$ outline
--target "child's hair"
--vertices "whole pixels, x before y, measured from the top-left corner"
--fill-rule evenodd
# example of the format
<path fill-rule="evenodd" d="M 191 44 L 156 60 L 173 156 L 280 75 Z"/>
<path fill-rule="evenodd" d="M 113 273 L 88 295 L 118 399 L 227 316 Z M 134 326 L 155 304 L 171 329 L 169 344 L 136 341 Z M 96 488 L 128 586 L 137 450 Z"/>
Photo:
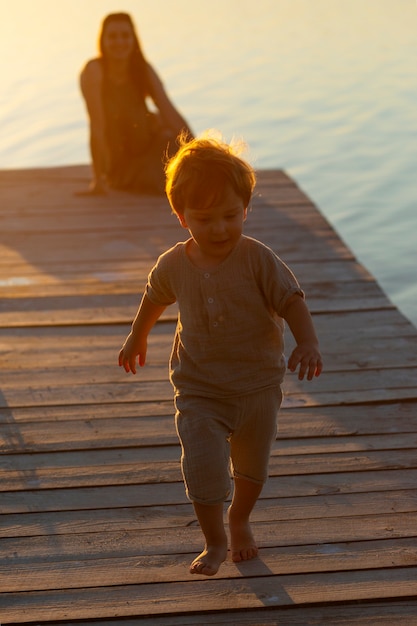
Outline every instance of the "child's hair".
<path fill-rule="evenodd" d="M 186 135 L 181 135 L 179 139 L 180 147 L 176 155 L 169 160 L 165 168 L 166 176 L 166 192 L 173 211 L 177 214 L 183 215 L 185 208 L 190 207 L 198 209 L 203 209 L 212 205 L 222 197 L 226 185 L 231 185 L 235 193 L 242 199 L 245 208 L 248 207 L 256 181 L 254 169 L 248 163 L 238 156 L 237 151 L 234 147 L 217 138 L 211 133 L 205 133 L 203 136 L 189 140 Z"/>

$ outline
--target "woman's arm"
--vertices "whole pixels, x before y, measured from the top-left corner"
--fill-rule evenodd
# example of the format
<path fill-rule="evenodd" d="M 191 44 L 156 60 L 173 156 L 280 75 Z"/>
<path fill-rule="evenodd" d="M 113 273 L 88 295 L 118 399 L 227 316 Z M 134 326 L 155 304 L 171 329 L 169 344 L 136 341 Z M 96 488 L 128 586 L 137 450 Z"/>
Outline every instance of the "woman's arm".
<path fill-rule="evenodd" d="M 123 366 L 126 372 L 136 373 L 136 362 L 137 356 L 140 367 L 144 365 L 146 360 L 147 346 L 147 338 L 152 328 L 163 312 L 167 307 L 153 304 L 149 299 L 146 294 L 144 294 L 136 316 L 132 324 L 132 328 L 119 353 L 119 366 Z"/>
<path fill-rule="evenodd" d="M 288 368 L 294 372 L 299 364 L 300 365 L 298 379 L 303 380 L 306 374 L 308 380 L 312 380 L 314 376 L 319 376 L 322 370 L 322 360 L 319 348 L 319 344 L 310 313 L 304 300 L 300 295 L 296 294 L 289 298 L 286 304 L 283 317 L 287 322 L 297 344 L 288 361 Z"/>
<path fill-rule="evenodd" d="M 160 79 L 152 66 L 148 64 L 148 74 L 149 94 L 157 107 L 160 113 L 163 122 L 172 132 L 175 136 L 179 135 L 181 131 L 185 131 L 189 136 L 190 140 L 193 136 L 193 134 L 184 118 L 179 113 L 169 98 Z"/>
<path fill-rule="evenodd" d="M 101 63 L 98 59 L 94 59 L 86 64 L 80 75 L 80 85 L 83 96 L 84 97 L 89 118 L 90 130 L 90 150 L 94 176 L 89 192 L 93 194 L 105 193 L 106 181 L 106 175 L 108 170 L 109 158 L 108 147 L 105 138 L 105 120 L 102 95 L 103 69 Z"/>

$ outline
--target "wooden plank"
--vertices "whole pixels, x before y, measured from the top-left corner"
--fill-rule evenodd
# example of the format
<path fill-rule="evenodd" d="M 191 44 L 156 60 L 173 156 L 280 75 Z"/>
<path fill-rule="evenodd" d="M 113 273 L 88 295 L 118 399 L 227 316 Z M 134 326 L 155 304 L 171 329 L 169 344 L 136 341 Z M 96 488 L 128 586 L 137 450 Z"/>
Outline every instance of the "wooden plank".
<path fill-rule="evenodd" d="M 132 531 L 136 530 L 187 527 L 195 523 L 196 517 L 191 503 L 184 500 L 181 504 L 140 506 L 135 502 L 129 507 L 63 510 L 44 512 L 28 512 L 24 514 L 3 514 L 1 518 L 0 536 L 5 538 L 62 535 L 85 533 L 105 533 L 111 531 Z M 350 493 L 333 493 L 329 495 L 317 495 L 290 497 L 261 497 L 252 514 L 253 522 L 318 519 L 342 518 L 367 515 L 371 510 L 373 515 L 417 512 L 417 491 L 414 487 L 404 490 L 381 491 Z"/>
<path fill-rule="evenodd" d="M 201 551 L 203 540 L 197 523 L 186 526 L 121 531 L 108 529 L 104 536 L 98 532 L 63 535 L 3 538 L 2 543 L 5 556 L 0 559 L 2 567 L 10 568 L 10 555 L 14 554 L 14 560 L 16 567 L 21 562 L 37 562 L 46 563 L 86 560 L 97 558 L 121 558 L 128 556 L 176 555 L 184 551 L 187 554 Z M 341 518 L 299 519 L 288 521 L 275 520 L 253 523 L 253 530 L 260 548 L 298 546 L 320 544 L 316 548 L 316 553 L 338 553 L 329 544 L 407 538 L 415 540 L 417 512 L 388 513 L 376 515 L 348 516 Z M 403 563 L 415 565 L 417 558 L 416 551 L 403 551 Z M 257 569 L 257 564 L 244 563 L 244 568 L 255 575 L 262 575 Z M 150 582 L 147 573 L 137 575 L 138 582 Z"/>
<path fill-rule="evenodd" d="M 43 429 L 41 425 L 31 424 L 19 428 L 19 437 L 25 445 L 20 452 L 12 440 L 19 440 L 8 427 L 3 428 L 3 450 L 0 466 L 5 472 L 11 466 L 19 473 L 33 469 L 42 470 L 48 467 L 70 466 L 72 470 L 76 467 L 98 466 L 106 460 L 106 465 L 144 463 L 165 463 L 177 458 L 179 445 L 173 418 L 142 417 L 133 420 L 120 417 L 117 425 L 113 420 L 89 420 L 56 424 L 53 430 L 48 422 Z M 271 459 L 271 471 L 276 472 L 287 463 L 313 469 L 320 461 L 321 455 L 326 455 L 325 460 L 330 471 L 333 466 L 346 467 L 356 463 L 358 467 L 374 463 L 381 465 L 410 466 L 413 461 L 412 453 L 416 446 L 417 437 L 415 433 L 328 437 L 308 437 L 301 440 L 278 437 L 272 448 Z M 36 456 L 27 456 L 26 452 L 37 452 Z M 6 452 L 8 445 L 12 446 L 10 452 Z"/>
<path fill-rule="evenodd" d="M 281 409 L 278 420 L 278 439 L 302 437 L 304 439 L 311 437 L 334 437 L 364 434 L 415 433 L 417 429 L 416 417 L 417 401 L 404 402 L 395 402 L 384 404 L 370 404 L 350 406 L 346 405 L 323 407 L 297 407 L 287 406 Z M 165 401 L 154 402 L 144 398 L 137 398 L 134 402 L 122 404 L 93 404 L 89 406 L 89 413 L 84 418 L 96 420 L 113 418 L 117 421 L 121 418 L 149 418 L 151 423 L 153 417 L 169 416 L 170 423 L 174 414 L 173 397 Z M 25 423 L 42 422 L 79 421 L 81 416 L 86 410 L 82 404 L 32 407 L 0 407 L 0 423 L 7 424 L 11 427 Z"/>
<path fill-rule="evenodd" d="M 345 312 L 315 315 L 314 320 L 325 344 L 326 351 L 332 352 L 332 341 L 339 341 L 342 347 L 348 345 L 348 340 L 355 341 L 359 338 L 365 351 L 372 347 L 376 339 L 382 341 L 392 337 L 400 339 L 405 337 L 413 347 L 417 345 L 417 330 L 403 317 L 397 314 L 396 310 L 385 308 L 381 310 L 369 311 L 345 311 Z M 94 330 L 88 325 L 64 326 L 58 329 L 52 328 L 38 328 L 0 329 L 0 341 L 5 347 L 12 338 L 16 341 L 30 341 L 37 349 L 42 348 L 41 343 L 54 337 L 58 334 L 67 343 L 70 336 L 72 345 L 77 341 L 80 346 L 88 335 L 89 342 L 102 341 L 102 336 L 120 336 L 126 331 L 117 325 L 107 327 L 98 324 Z M 174 324 L 157 324 L 152 331 L 151 338 L 156 334 L 164 334 L 167 345 L 171 343 Z M 347 326 L 351 330 L 352 336 L 343 331 Z M 16 359 L 21 357 L 20 352 L 16 352 Z M 384 363 L 380 361 L 379 365 L 383 368 Z M 131 320 L 125 325 L 127 330 Z M 138 293 L 138 302 L 141 297 Z M 359 337 L 354 339 L 356 333 Z"/>
<path fill-rule="evenodd" d="M 126 293 L 131 293 L 143 287 L 142 281 L 146 278 L 155 260 L 140 255 L 130 258 L 125 258 L 92 260 L 88 263 L 73 258 L 69 261 L 55 262 L 55 269 L 62 280 L 58 280 L 49 274 L 40 273 L 34 265 L 30 265 L 21 258 L 16 257 L 11 268 L 7 256 L 0 257 L 0 267 L 2 276 L 2 292 L 8 297 L 26 297 L 30 291 L 30 279 L 31 279 L 44 289 L 50 288 L 57 294 L 68 292 L 71 296 L 76 294 L 73 286 L 77 285 L 76 293 L 83 295 L 83 288 L 86 294 L 95 292 L 87 290 L 108 288 L 108 292 L 117 295 L 122 289 Z M 369 288 L 380 288 L 370 273 L 354 259 L 339 259 L 330 264 L 317 261 L 311 261 L 307 264 L 302 260 L 296 260 L 290 265 L 302 284 L 327 283 L 340 282 L 344 283 L 351 282 L 358 284 L 365 282 Z M 24 273 L 30 277 L 27 285 L 14 280 L 15 277 L 21 277 Z M 44 296 L 51 295 L 45 290 Z M 11 279 L 8 284 L 7 278 Z"/>
<path fill-rule="evenodd" d="M 74 200 L 71 207 L 64 204 L 59 207 L 43 206 L 32 206 L 32 210 L 18 211 L 3 211 L 1 215 L 2 219 L 3 232 L 7 233 L 9 241 L 18 240 L 22 234 L 31 233 L 35 238 L 39 235 L 52 234 L 56 236 L 65 233 L 69 236 L 81 233 L 95 233 L 100 237 L 114 230 L 116 237 L 121 230 L 143 232 L 156 232 L 159 226 L 157 217 L 164 220 L 164 228 L 174 228 L 182 240 L 187 236 L 187 232 L 182 229 L 176 217 L 172 213 L 167 199 L 136 197 L 135 202 L 135 213 L 131 209 L 132 205 L 123 201 L 118 211 L 114 214 L 114 205 L 103 199 L 100 209 L 100 220 L 97 222 L 97 206 L 86 206 L 85 199 Z M 270 198 L 255 197 L 249 210 L 245 231 L 249 234 L 260 229 L 265 230 L 272 224 L 281 230 L 285 229 L 292 230 L 296 224 L 300 230 L 298 236 L 312 228 L 331 234 L 333 231 L 327 220 L 323 217 L 300 189 L 294 186 L 280 187 L 272 202 Z M 291 213 L 287 210 L 291 206 Z"/>
<path fill-rule="evenodd" d="M 58 375 L 63 376 L 68 384 L 79 384 L 80 380 L 91 382 L 97 381 L 96 363 L 100 362 L 100 382 L 112 384 L 135 384 L 140 392 L 141 382 L 152 380 L 166 380 L 168 376 L 168 366 L 171 342 L 149 344 L 147 367 L 139 371 L 135 378 L 127 377 L 117 364 L 118 352 L 125 336 L 129 330 L 129 326 L 101 347 L 97 342 L 86 349 L 75 345 L 65 350 L 54 351 L 53 341 L 44 344 L 45 358 L 32 348 L 30 339 L 27 343 L 27 365 L 33 368 L 38 362 L 38 368 L 33 371 L 32 384 L 41 387 L 50 384 L 51 376 Z M 388 377 L 390 371 L 398 371 L 398 377 L 394 377 L 393 386 L 397 385 L 406 364 L 410 367 L 410 376 L 404 376 L 404 387 L 412 379 L 415 368 L 415 353 L 413 344 L 405 339 L 388 338 L 380 342 L 376 340 L 377 350 L 363 350 L 360 354 L 344 352 L 326 355 L 326 368 L 321 382 L 314 381 L 311 386 L 314 392 L 334 390 L 338 385 L 337 378 L 343 366 L 344 373 L 340 377 L 340 384 L 344 385 L 359 372 L 363 373 L 361 388 L 373 387 L 378 378 Z M 16 362 L 9 366 L 11 349 L 7 348 L 0 356 L 0 370 L 4 389 L 26 387 L 26 370 Z M 287 372 L 284 384 L 285 389 L 289 393 L 306 389 L 306 383 L 299 384 L 295 376 Z M 382 368 L 378 362 L 378 357 L 382 354 L 387 351 L 386 362 Z M 46 359 L 47 348 L 50 349 L 51 359 Z M 288 345 L 288 354 L 292 346 Z M 398 348 L 391 350 L 391 359 L 389 348 Z M 399 350 L 404 344 L 404 351 Z"/>
<path fill-rule="evenodd" d="M 183 504 L 186 500 L 182 481 L 167 484 L 157 483 L 126 485 L 107 485 L 99 487 L 90 487 L 44 490 L 35 489 L 31 490 L 3 492 L 1 510 L 3 514 L 56 511 L 85 510 L 111 508 L 135 507 L 139 504 L 144 507 Z M 325 473 L 321 474 L 270 477 L 262 492 L 263 498 L 300 497 L 323 495 L 382 492 L 414 489 L 417 477 L 417 469 L 384 470 L 357 472 Z"/>
<path fill-rule="evenodd" d="M 0 587 L 3 593 L 49 590 L 56 590 L 58 581 L 61 589 L 71 589 L 136 584 L 172 583 L 172 581 L 189 581 L 195 579 L 188 571 L 189 564 L 194 557 L 194 553 L 183 553 L 164 555 L 131 555 L 125 554 L 121 557 L 85 558 L 81 561 L 77 560 L 54 561 L 24 560 L 12 571 L 8 565 L 0 565 Z M 384 540 L 283 547 L 262 548 L 258 559 L 243 565 L 237 565 L 228 560 L 222 567 L 221 577 L 240 580 L 245 577 L 263 577 L 266 571 L 275 576 L 321 572 L 339 572 L 342 563 L 345 571 L 363 570 L 412 566 L 417 564 L 417 552 L 414 538 Z"/>
<path fill-rule="evenodd" d="M 167 417 L 154 416 L 149 417 L 139 415 L 146 413 L 148 406 L 145 402 L 145 406 L 137 409 L 137 417 L 133 418 L 120 417 L 95 419 L 94 412 L 83 421 L 76 420 L 51 426 L 50 422 L 42 423 L 31 422 L 22 426 L 14 425 L 3 426 L 0 431 L 2 456 L 0 460 L 0 467 L 5 468 L 8 464 L 20 467 L 20 453 L 36 452 L 36 457 L 28 457 L 27 464 L 31 466 L 36 463 L 38 468 L 42 466 L 42 453 L 62 452 L 89 450 L 94 458 L 94 454 L 102 448 L 110 455 L 109 449 L 116 448 L 121 456 L 129 449 L 142 450 L 149 446 L 176 446 L 178 441 L 174 426 L 173 408 Z M 414 420 L 408 425 L 408 419 L 404 420 L 404 436 L 397 437 L 389 422 L 379 429 L 383 434 L 376 437 L 372 430 L 378 431 L 378 415 L 371 424 L 363 424 L 364 436 L 355 433 L 355 424 L 346 424 L 329 421 L 328 427 L 321 419 L 308 430 L 308 415 L 297 424 L 291 423 L 291 415 L 287 416 L 288 431 L 284 432 L 283 411 L 279 420 L 278 440 L 273 449 L 273 454 L 290 455 L 294 454 L 331 453 L 342 451 L 353 453 L 368 450 L 374 445 L 377 450 L 411 448 L 415 447 L 416 427 Z M 357 423 L 366 418 L 366 412 L 357 416 Z M 114 423 L 114 419 L 120 419 L 120 429 Z M 294 441 L 293 437 L 303 437 L 302 441 Z M 109 405 L 108 410 L 110 415 L 113 406 Z"/>
<path fill-rule="evenodd" d="M 106 359 L 100 367 L 100 377 L 98 377 L 94 361 L 90 364 L 69 363 L 58 370 L 65 383 L 56 384 L 55 391 L 55 404 L 59 404 L 56 399 L 60 393 L 67 403 L 68 386 L 76 387 L 82 385 L 86 390 L 95 388 L 96 395 L 101 387 L 107 386 L 106 394 L 110 393 L 117 396 L 119 387 L 130 389 L 137 394 L 142 394 L 142 387 L 152 381 L 161 385 L 168 382 L 168 357 L 171 347 L 169 343 L 158 355 L 149 354 L 149 360 L 144 368 L 140 368 L 136 376 L 127 376 L 123 369 L 118 366 L 117 359 L 122 340 L 114 347 L 111 355 L 102 354 Z M 306 399 L 320 394 L 346 392 L 356 388 L 358 395 L 357 403 L 361 392 L 380 390 L 388 393 L 390 389 L 398 389 L 398 400 L 403 390 L 409 388 L 416 391 L 417 365 L 411 364 L 407 366 L 387 369 L 376 366 L 365 369 L 354 368 L 343 371 L 325 371 L 320 378 L 313 381 L 307 387 L 306 382 L 299 381 L 296 374 L 287 372 L 283 385 L 286 395 L 303 394 Z M 14 405 L 23 406 L 28 403 L 41 403 L 46 400 L 36 399 L 37 394 L 34 389 L 27 390 L 27 381 L 23 370 L 5 374 L 2 386 L 3 394 L 10 407 Z M 42 388 L 50 386 L 53 368 L 41 368 L 35 371 L 32 378 L 32 385 L 37 387 L 37 393 L 42 394 Z M 130 392 L 126 390 L 126 401 L 131 401 Z M 26 393 L 30 395 L 31 400 L 24 397 Z M 15 394 L 19 394 L 19 400 L 14 399 Z M 362 397 L 362 402 L 367 399 Z M 308 388 L 309 394 L 305 394 Z"/>
<path fill-rule="evenodd" d="M 132 285 L 133 294 L 110 295 L 106 294 L 77 296 L 73 298 L 56 295 L 52 297 L 40 294 L 38 289 L 36 297 L 18 298 L 4 300 L 0 308 L 0 327 L 9 328 L 32 326 L 39 326 L 97 324 L 113 324 L 130 323 L 134 316 L 141 298 L 141 294 L 135 293 Z M 335 283 L 331 286 L 322 285 L 310 285 L 308 292 L 309 309 L 312 313 L 356 311 L 387 308 L 392 310 L 393 306 L 379 288 L 362 283 L 347 283 L 343 284 Z M 176 315 L 177 309 L 174 305 L 170 310 L 170 316 Z M 139 284 L 143 285 L 146 282 L 144 278 Z"/>
<path fill-rule="evenodd" d="M 369 403 L 417 399 L 417 388 L 415 384 L 417 368 L 405 367 L 390 371 L 386 370 L 370 370 L 366 372 L 356 371 L 342 373 L 330 372 L 324 374 L 310 385 L 308 396 L 295 375 L 287 375 L 285 382 L 283 407 L 294 406 L 309 406 Z M 55 384 L 53 388 L 49 385 L 25 388 L 21 387 L 3 387 L 0 399 L 0 407 L 16 407 L 81 403 L 86 405 L 100 403 L 130 403 L 141 397 L 154 401 L 168 401 L 172 396 L 172 386 L 166 378 L 166 367 L 148 366 L 144 371 L 138 386 L 136 378 L 132 377 L 121 382 L 113 382 L 119 373 L 115 367 L 115 374 L 111 373 L 98 382 L 70 380 L 64 384 Z"/>
<path fill-rule="evenodd" d="M 220 626 L 246 626 L 316 626 L 320 624 L 330 624 L 334 626 L 391 626 L 414 626 L 416 622 L 417 610 L 417 601 L 408 598 L 403 600 L 364 602 L 349 604 L 301 607 L 295 605 L 286 607 L 238 610 L 229 610 L 224 612 L 184 615 L 178 615 L 168 614 L 161 617 L 155 616 L 149 617 L 137 616 L 132 620 L 125 617 L 122 622 L 110 619 L 94 621 L 99 626 L 114 626 L 121 623 L 125 626 L 187 626 L 194 626 L 198 623 Z M 77 621 L 77 626 L 91 626 L 91 622 Z M 73 623 L 65 622 L 59 622 L 59 626 L 73 626 Z"/>
<path fill-rule="evenodd" d="M 342 313 L 335 315 L 315 315 L 315 322 L 325 342 L 325 371 L 338 370 L 364 370 L 370 368 L 389 369 L 399 364 L 415 366 L 417 362 L 417 332 L 404 320 L 395 320 L 390 310 Z M 34 374 L 45 368 L 79 363 L 80 366 L 94 363 L 97 349 L 102 352 L 101 363 L 103 368 L 108 364 L 113 367 L 120 345 L 129 329 L 131 320 L 121 325 L 85 326 L 72 326 L 52 328 L 14 328 L 0 329 L 0 370 L 4 370 L 1 376 L 13 376 L 15 372 L 24 371 L 21 364 L 32 366 L 37 363 Z M 174 323 L 163 322 L 155 327 L 150 338 L 149 361 L 159 360 L 167 363 L 175 327 Z M 372 315 L 375 321 L 366 336 L 355 322 L 371 323 Z M 349 325 L 354 333 L 350 342 L 342 330 L 345 324 Z M 291 336 L 286 334 L 286 350 L 288 354 L 294 344 Z M 58 340 L 65 350 L 55 351 L 54 346 Z M 11 364 L 9 356 L 12 348 L 16 356 Z M 91 350 L 85 350 L 85 345 L 91 346 Z"/>
<path fill-rule="evenodd" d="M 25 594 L 3 593 L 3 620 L 8 621 L 24 620 L 30 622 L 69 619 L 68 607 L 71 607 L 71 619 L 161 615 L 170 614 L 174 605 L 177 612 L 200 613 L 207 611 L 228 611 L 232 605 L 235 609 L 269 607 L 300 606 L 312 603 L 328 603 L 413 597 L 417 594 L 417 584 L 416 567 L 372 570 L 368 572 L 345 572 L 275 577 L 266 575 L 260 578 L 244 578 L 237 587 L 234 580 L 210 580 L 167 584 L 162 597 L 160 584 L 136 585 L 39 592 L 30 592 Z"/>
<path fill-rule="evenodd" d="M 81 454 L 77 466 L 61 468 L 51 467 L 44 469 L 37 467 L 25 470 L 17 469 L 2 472 L 0 491 L 17 491 L 31 489 L 48 489 L 106 485 L 111 484 L 116 485 L 180 482 L 182 478 L 179 464 L 180 450 L 172 447 L 168 456 L 166 448 L 153 451 L 155 458 L 150 461 L 144 460 L 143 455 L 135 451 L 129 456 L 134 457 L 130 463 L 125 460 L 113 465 L 110 453 L 104 465 L 81 465 L 86 454 Z M 348 453 L 326 453 L 322 450 L 315 454 L 298 456 L 272 455 L 270 465 L 269 476 L 308 475 L 332 473 L 417 468 L 417 462 L 415 445 L 410 449 Z M 166 456 L 173 457 L 172 460 L 167 460 Z"/>
<path fill-rule="evenodd" d="M 153 263 L 161 253 L 178 241 L 184 240 L 184 233 L 178 233 L 176 224 L 172 229 L 167 231 L 164 238 L 144 236 L 143 231 L 117 229 L 113 232 L 103 233 L 99 238 L 96 232 L 78 232 L 71 238 L 65 233 L 39 233 L 35 236 L 18 235 L 7 247 L 13 247 L 13 254 L 9 258 L 10 262 L 17 254 L 19 259 L 25 258 L 27 263 L 36 266 L 40 272 L 55 275 L 59 267 L 54 264 L 70 263 L 75 254 L 79 261 L 86 263 L 100 259 L 133 258 L 149 259 Z M 277 243 L 277 235 L 270 230 L 265 232 L 253 229 L 250 235 L 263 240 L 265 244 L 275 249 L 287 264 L 291 265 L 295 260 L 302 261 L 301 250 L 304 257 L 323 262 L 331 262 L 342 259 L 352 259 L 353 255 L 343 245 L 335 234 L 331 232 L 322 235 L 322 246 L 318 247 L 315 240 L 306 232 L 304 241 L 300 241 L 300 236 L 290 234 Z"/>
<path fill-rule="evenodd" d="M 0 448 L 3 454 L 0 460 L 0 467 L 14 466 L 21 467 L 20 458 L 26 459 L 27 467 L 42 467 L 42 457 L 38 454 L 43 451 L 51 451 L 88 450 L 92 455 L 88 458 L 94 459 L 94 450 L 105 449 L 110 463 L 109 448 L 117 448 L 119 458 L 127 458 L 128 453 L 122 449 L 142 449 L 135 454 L 143 456 L 147 446 L 167 446 L 178 445 L 178 439 L 175 431 L 172 404 L 166 407 L 167 415 L 146 415 L 149 406 L 146 402 L 144 407 L 137 409 L 133 418 L 118 415 L 116 424 L 113 417 L 97 419 L 94 411 L 82 420 L 55 421 L 52 426 L 50 420 L 18 423 L 7 419 L 0 428 Z M 389 422 L 385 435 L 383 427 L 378 428 L 378 419 L 384 419 L 382 414 L 375 416 L 374 428 L 378 435 L 369 432 L 365 435 L 361 435 L 353 429 L 348 433 L 343 434 L 342 425 L 337 422 L 337 432 L 332 434 L 330 428 L 323 432 L 324 426 L 321 421 L 314 431 L 309 428 L 309 414 L 301 424 L 301 428 L 295 429 L 290 414 L 287 421 L 291 427 L 291 433 L 284 433 L 283 417 L 286 413 L 284 409 L 279 416 L 278 442 L 273 446 L 272 461 L 276 454 L 283 455 L 329 454 L 337 452 L 354 453 L 369 450 L 390 450 L 413 449 L 416 445 L 416 425 L 414 419 L 408 428 L 404 427 L 405 433 L 395 433 Z M 19 452 L 30 452 L 38 452 L 35 458 L 18 456 Z M 361 414 L 357 416 L 358 423 L 365 418 L 360 416 L 369 413 L 362 407 Z M 303 437 L 302 441 L 293 440 L 290 435 Z M 349 422 L 351 430 L 355 425 Z M 13 456 L 7 458 L 7 451 Z M 112 413 L 111 405 L 107 412 Z M 53 415 L 55 406 L 50 410 Z M 358 412 L 361 407 L 354 407 Z"/>
<path fill-rule="evenodd" d="M 4 452 L 0 460 L 0 466 L 4 472 L 13 467 L 17 473 L 35 469 L 42 470 L 48 467 L 82 467 L 119 464 L 150 463 L 165 463 L 177 458 L 179 445 L 173 418 L 143 417 L 133 419 L 119 418 L 117 425 L 113 420 L 86 420 L 54 425 L 54 429 L 48 424 L 29 424 L 29 428 L 19 428 L 20 438 L 26 444 L 21 451 L 11 442 L 11 451 L 7 454 L 8 441 L 13 438 L 12 431 L 6 427 L 2 435 Z M 412 453 L 417 443 L 417 433 L 391 433 L 386 434 L 327 437 L 306 437 L 301 440 L 288 438 L 282 439 L 278 436 L 272 447 L 271 460 L 271 472 L 288 463 L 298 465 L 316 467 L 323 454 L 328 467 L 357 465 L 377 463 L 410 466 L 413 460 Z M 35 456 L 27 455 L 28 452 L 38 452 Z"/>

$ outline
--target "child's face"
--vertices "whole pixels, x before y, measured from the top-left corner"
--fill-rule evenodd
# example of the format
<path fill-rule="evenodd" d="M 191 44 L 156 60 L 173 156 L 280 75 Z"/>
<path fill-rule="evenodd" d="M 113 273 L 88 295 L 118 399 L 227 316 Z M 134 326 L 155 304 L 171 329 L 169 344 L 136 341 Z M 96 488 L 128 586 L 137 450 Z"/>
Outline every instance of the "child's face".
<path fill-rule="evenodd" d="M 195 262 L 205 265 L 215 265 L 221 263 L 233 250 L 242 235 L 243 225 L 246 218 L 247 210 L 242 200 L 228 184 L 225 188 L 225 192 L 220 200 L 216 201 L 213 205 L 203 209 L 196 209 L 191 206 L 186 206 L 183 215 L 179 215 L 181 225 L 189 230 L 193 240 L 190 254 Z"/>

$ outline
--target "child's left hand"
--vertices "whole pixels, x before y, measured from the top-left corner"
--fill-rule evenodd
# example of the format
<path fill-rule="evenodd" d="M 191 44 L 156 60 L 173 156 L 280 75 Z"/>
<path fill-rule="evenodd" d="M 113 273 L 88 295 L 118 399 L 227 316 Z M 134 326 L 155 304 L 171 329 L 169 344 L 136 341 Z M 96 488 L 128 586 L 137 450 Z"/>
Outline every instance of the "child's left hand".
<path fill-rule="evenodd" d="M 298 379 L 302 381 L 307 374 L 307 380 L 311 380 L 315 377 L 317 377 L 321 374 L 323 365 L 321 355 L 318 347 L 314 344 L 304 343 L 296 346 L 291 355 L 288 361 L 288 369 L 293 372 L 295 372 L 299 364 L 299 370 Z"/>

